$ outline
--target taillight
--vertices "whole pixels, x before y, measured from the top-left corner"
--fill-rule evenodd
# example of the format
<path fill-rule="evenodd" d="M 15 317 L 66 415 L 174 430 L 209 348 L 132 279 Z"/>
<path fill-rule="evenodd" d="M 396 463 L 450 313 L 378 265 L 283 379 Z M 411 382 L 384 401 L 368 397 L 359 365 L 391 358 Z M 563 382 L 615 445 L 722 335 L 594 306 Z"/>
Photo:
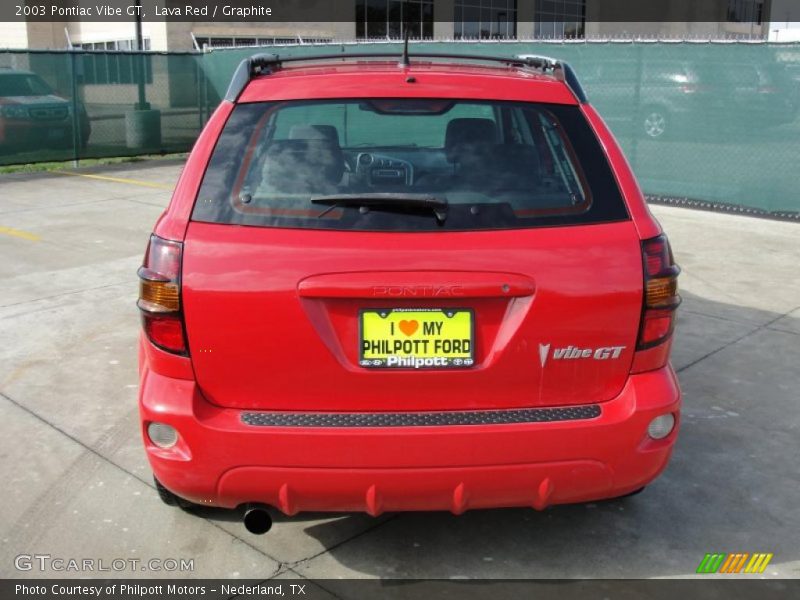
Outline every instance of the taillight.
<path fill-rule="evenodd" d="M 669 351 L 669 344 L 674 328 L 675 310 L 681 302 L 677 289 L 677 278 L 681 270 L 675 263 L 669 243 L 664 234 L 642 242 L 642 248 L 644 279 L 644 293 L 642 315 L 637 344 L 637 355 L 632 369 L 637 372 L 660 368 L 667 363 Z"/>
<path fill-rule="evenodd" d="M 139 299 L 137 305 L 141 312 L 144 331 L 151 342 L 165 351 L 185 355 L 187 351 L 181 308 L 181 270 L 182 244 L 152 235 L 145 256 L 144 263 L 138 272 L 140 283 Z"/>

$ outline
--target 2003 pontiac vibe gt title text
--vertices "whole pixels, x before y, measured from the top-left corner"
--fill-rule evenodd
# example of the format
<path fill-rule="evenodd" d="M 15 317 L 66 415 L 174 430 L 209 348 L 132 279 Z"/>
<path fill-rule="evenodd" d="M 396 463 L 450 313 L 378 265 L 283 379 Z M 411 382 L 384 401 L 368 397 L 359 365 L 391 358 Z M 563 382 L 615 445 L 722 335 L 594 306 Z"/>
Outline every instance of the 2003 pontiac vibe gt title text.
<path fill-rule="evenodd" d="M 149 16 L 142 5 L 132 4 L 123 7 L 99 2 L 92 5 L 77 6 L 63 6 L 56 4 L 14 4 L 14 15 L 20 17 L 51 17 L 60 19 L 74 17 L 87 18 L 98 17 L 108 19 L 119 18 L 123 16 L 145 18 Z M 186 3 L 186 4 L 153 5 L 155 18 L 198 17 L 215 18 L 218 14 L 223 17 L 234 17 L 245 19 L 256 17 L 264 17 L 269 18 L 273 16 L 272 7 L 255 4 L 247 5 L 198 5 Z"/>
<path fill-rule="evenodd" d="M 289 58 L 261 54 L 243 62 L 189 157 L 170 204 L 156 224 L 141 269 L 140 413 L 144 442 L 161 497 L 169 504 L 247 507 L 244 524 L 258 533 L 269 528 L 268 506 L 284 512 L 446 510 L 458 513 L 475 508 L 552 505 L 624 496 L 641 490 L 665 468 L 677 435 L 681 394 L 669 358 L 676 306 L 678 272 L 667 239 L 651 214 L 616 141 L 586 98 L 569 64 L 541 57 L 493 58 L 404 53 L 402 59 L 383 54 Z"/>

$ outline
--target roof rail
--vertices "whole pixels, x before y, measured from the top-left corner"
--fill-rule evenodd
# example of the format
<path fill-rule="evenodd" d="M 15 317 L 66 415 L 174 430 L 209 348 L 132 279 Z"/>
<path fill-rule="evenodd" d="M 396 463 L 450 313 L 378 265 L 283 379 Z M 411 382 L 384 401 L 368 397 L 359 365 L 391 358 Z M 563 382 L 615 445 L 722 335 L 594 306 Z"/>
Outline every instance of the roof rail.
<path fill-rule="evenodd" d="M 567 62 L 545 56 L 535 55 L 516 55 L 515 58 L 524 61 L 525 66 L 532 66 L 546 72 L 549 70 L 553 72 L 554 76 L 558 79 L 565 82 L 580 103 L 587 103 L 587 98 L 585 92 L 577 77 L 576 73 Z"/>
<path fill-rule="evenodd" d="M 369 52 L 365 53 L 344 53 L 281 57 L 275 54 L 258 54 L 242 60 L 234 74 L 225 96 L 226 100 L 235 102 L 249 81 L 256 76 L 270 74 L 284 63 L 356 59 L 397 59 L 397 53 L 383 52 Z M 407 58 L 450 59 L 471 62 L 494 62 L 516 67 L 532 68 L 545 73 L 551 73 L 557 79 L 565 83 L 580 103 L 585 103 L 588 99 L 574 71 L 568 63 L 548 57 L 536 55 L 498 56 L 442 53 L 409 53 Z M 401 66 L 406 66 L 401 62 Z"/>

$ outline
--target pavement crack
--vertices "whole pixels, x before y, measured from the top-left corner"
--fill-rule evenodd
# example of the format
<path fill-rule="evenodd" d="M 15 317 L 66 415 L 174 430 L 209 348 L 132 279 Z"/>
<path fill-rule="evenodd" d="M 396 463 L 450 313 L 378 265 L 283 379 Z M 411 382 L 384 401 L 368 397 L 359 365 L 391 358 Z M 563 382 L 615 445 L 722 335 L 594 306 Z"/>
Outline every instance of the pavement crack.
<path fill-rule="evenodd" d="M 704 317 L 716 320 L 743 325 L 757 326 L 757 323 L 754 322 L 711 313 L 700 310 L 692 309 L 681 307 L 680 314 L 690 314 Z"/>
<path fill-rule="evenodd" d="M 0 390 L 0 397 L 21 410 L 78 445 L 95 457 L 149 487 L 154 489 L 154 483 L 143 478 L 127 469 L 105 456 L 95 449 L 81 440 L 14 399 L 4 392 Z M 212 520 L 193 513 L 193 517 L 201 519 L 225 534 L 243 544 L 260 555 L 270 560 L 278 565 L 276 574 L 284 563 L 237 535 L 227 530 Z M 82 468 L 78 470 L 84 472 Z"/>
<path fill-rule="evenodd" d="M 74 290 L 67 291 L 52 295 L 43 297 L 25 300 L 8 304 L 0 305 L 0 309 L 10 308 L 17 306 L 30 304 L 41 301 L 54 299 L 66 296 L 84 293 L 113 287 L 125 284 L 126 285 L 130 285 L 133 280 L 132 279 L 122 281 L 93 287 L 86 287 Z M 10 316 L 19 316 L 22 314 L 29 314 L 27 313 L 19 313 Z M 9 317 L 1 317 L 5 319 Z"/>
<path fill-rule="evenodd" d="M 697 364 L 714 355 L 763 330 L 768 329 L 775 330 L 769 326 L 799 309 L 800 307 L 795 307 L 783 314 L 780 314 L 769 321 L 752 329 L 740 336 L 705 354 L 692 362 L 677 369 L 676 372 L 680 373 L 685 371 Z"/>
<path fill-rule="evenodd" d="M 768 330 L 778 332 L 791 335 L 800 336 L 800 332 L 790 330 L 781 328 L 782 327 L 769 327 Z"/>
<path fill-rule="evenodd" d="M 117 196 L 110 198 L 106 198 L 95 200 L 87 200 L 42 206 L 37 206 L 6 210 L 1 213 L 4 215 L 26 213 L 36 211 L 40 212 L 46 210 L 50 211 L 58 209 L 85 206 L 113 202 L 117 202 L 121 200 L 136 202 L 135 198 L 141 197 L 142 193 L 133 193 L 129 195 Z"/>

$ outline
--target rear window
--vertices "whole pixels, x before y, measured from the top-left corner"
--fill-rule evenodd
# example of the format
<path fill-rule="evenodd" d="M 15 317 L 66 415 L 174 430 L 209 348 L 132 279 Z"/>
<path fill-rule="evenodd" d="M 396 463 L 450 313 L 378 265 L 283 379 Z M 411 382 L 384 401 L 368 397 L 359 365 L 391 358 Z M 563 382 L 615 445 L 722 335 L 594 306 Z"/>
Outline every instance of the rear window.
<path fill-rule="evenodd" d="M 578 106 L 440 99 L 370 99 L 278 102 L 241 104 L 235 107 L 215 147 L 192 214 L 195 221 L 274 227 L 385 231 L 477 230 L 595 223 L 627 219 L 627 213 L 604 153 Z"/>

